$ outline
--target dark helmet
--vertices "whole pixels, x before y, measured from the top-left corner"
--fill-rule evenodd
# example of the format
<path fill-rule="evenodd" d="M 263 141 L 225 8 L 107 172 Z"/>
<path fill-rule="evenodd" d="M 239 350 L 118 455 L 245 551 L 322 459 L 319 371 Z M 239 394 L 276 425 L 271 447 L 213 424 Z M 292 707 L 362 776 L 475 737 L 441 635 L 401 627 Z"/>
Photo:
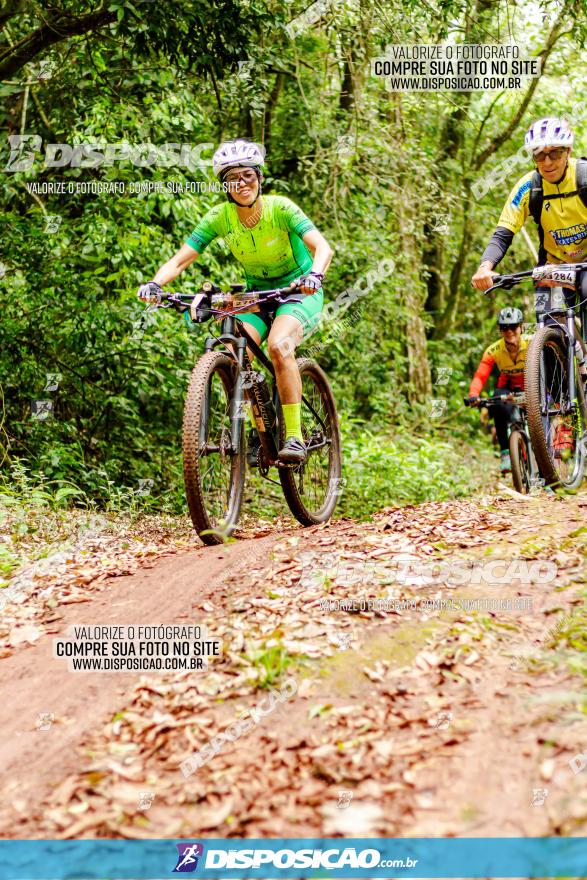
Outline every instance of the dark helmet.
<path fill-rule="evenodd" d="M 523 324 L 523 314 L 520 309 L 513 307 L 504 307 L 499 313 L 497 319 L 497 323 L 500 327 L 505 326 L 515 326 Z"/>

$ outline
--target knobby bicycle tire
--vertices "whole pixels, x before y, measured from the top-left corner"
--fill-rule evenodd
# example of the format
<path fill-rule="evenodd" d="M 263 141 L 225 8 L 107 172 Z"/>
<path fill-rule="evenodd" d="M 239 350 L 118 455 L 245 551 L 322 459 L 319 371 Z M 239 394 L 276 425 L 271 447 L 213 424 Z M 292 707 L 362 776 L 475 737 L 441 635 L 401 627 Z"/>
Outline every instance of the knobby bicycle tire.
<path fill-rule="evenodd" d="M 582 448 L 577 449 L 578 465 L 572 479 L 564 480 L 558 472 L 548 446 L 541 409 L 541 396 L 540 391 L 541 355 L 545 348 L 550 348 L 558 359 L 568 388 L 566 344 L 562 331 L 554 327 L 547 326 L 539 328 L 528 346 L 525 369 L 525 384 L 528 424 L 533 451 L 540 473 L 548 485 L 574 489 L 580 485 L 583 479 L 585 468 L 585 456 Z M 587 425 L 587 407 L 583 385 L 577 374 L 577 399 L 583 434 Z M 583 340 L 579 341 L 585 351 Z"/>
<path fill-rule="evenodd" d="M 341 491 L 341 450 L 339 426 L 335 402 L 329 382 L 325 374 L 315 361 L 307 358 L 298 358 L 297 362 L 303 382 L 304 377 L 309 378 L 318 390 L 322 401 L 327 419 L 331 442 L 329 450 L 328 469 L 328 486 L 322 506 L 315 510 L 310 508 L 304 492 L 300 492 L 300 476 L 302 483 L 310 476 L 305 470 L 311 465 L 311 458 L 318 453 L 310 453 L 301 473 L 299 468 L 279 468 L 279 474 L 282 487 L 288 506 L 295 518 L 303 525 L 309 526 L 328 521 L 331 517 Z M 280 438 L 282 445 L 285 437 L 285 428 L 279 407 L 280 429 Z M 306 405 L 302 403 L 302 413 Z"/>
<path fill-rule="evenodd" d="M 210 416 L 208 399 L 214 376 L 218 376 L 222 383 L 228 407 L 230 408 L 236 377 L 236 364 L 230 357 L 220 352 L 210 351 L 203 355 L 197 362 L 192 372 L 184 407 L 182 446 L 185 490 L 190 514 L 194 528 L 206 545 L 221 544 L 233 531 L 240 515 L 245 477 L 244 429 L 241 422 L 239 449 L 237 455 L 225 456 L 227 462 L 231 458 L 229 482 L 225 514 L 222 518 L 225 522 L 216 521 L 210 510 L 203 479 L 207 473 L 206 466 L 209 456 L 201 456 L 201 439 L 205 426 L 205 419 Z M 223 429 L 223 441 L 227 439 L 226 429 Z"/>
<path fill-rule="evenodd" d="M 510 437 L 509 444 L 512 474 L 512 478 L 515 490 L 525 495 L 530 493 L 530 453 L 526 438 L 522 432 L 518 430 L 512 430 Z"/>

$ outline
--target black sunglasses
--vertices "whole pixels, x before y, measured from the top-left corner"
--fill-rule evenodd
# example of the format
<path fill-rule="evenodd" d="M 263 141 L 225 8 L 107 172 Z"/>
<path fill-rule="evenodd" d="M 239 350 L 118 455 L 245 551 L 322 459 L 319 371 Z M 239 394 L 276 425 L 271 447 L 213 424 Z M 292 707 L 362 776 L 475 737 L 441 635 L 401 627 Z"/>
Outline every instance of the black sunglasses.
<path fill-rule="evenodd" d="M 241 172 L 227 173 L 223 180 L 231 187 L 237 186 L 240 182 L 251 183 L 257 180 L 257 173 L 251 169 L 247 169 Z"/>
<path fill-rule="evenodd" d="M 536 154 L 534 154 L 533 158 L 535 163 L 538 164 L 542 163 L 548 158 L 554 161 L 559 161 L 568 148 L 562 147 L 560 148 L 551 149 L 548 153 L 542 151 Z"/>

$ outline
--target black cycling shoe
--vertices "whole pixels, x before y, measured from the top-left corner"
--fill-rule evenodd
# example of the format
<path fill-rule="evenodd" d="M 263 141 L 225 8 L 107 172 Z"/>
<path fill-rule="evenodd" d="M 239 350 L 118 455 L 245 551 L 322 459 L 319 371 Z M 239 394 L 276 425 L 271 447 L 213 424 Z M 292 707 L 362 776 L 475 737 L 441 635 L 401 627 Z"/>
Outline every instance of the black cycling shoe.
<path fill-rule="evenodd" d="M 251 428 L 249 432 L 247 450 L 246 456 L 248 465 L 255 468 L 258 464 L 258 453 L 261 446 L 259 435 L 255 429 Z"/>
<path fill-rule="evenodd" d="M 286 440 L 284 446 L 279 452 L 278 457 L 279 461 L 285 464 L 300 464 L 306 461 L 307 453 L 305 444 L 299 438 L 291 437 Z"/>

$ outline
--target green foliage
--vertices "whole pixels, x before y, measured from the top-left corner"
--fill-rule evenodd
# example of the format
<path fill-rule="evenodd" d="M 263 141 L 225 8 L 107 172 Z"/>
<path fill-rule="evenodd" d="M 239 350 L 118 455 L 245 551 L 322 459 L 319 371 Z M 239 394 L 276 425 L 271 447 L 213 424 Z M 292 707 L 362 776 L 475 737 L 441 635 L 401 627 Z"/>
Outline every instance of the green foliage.
<path fill-rule="evenodd" d="M 587 654 L 587 605 L 574 609 L 572 614 L 564 619 L 555 629 L 550 638 L 550 644 L 554 646 L 561 645 L 566 645 L 567 647 L 580 654 Z M 586 658 L 581 658 L 582 669 L 587 676 L 587 662 Z"/>
<path fill-rule="evenodd" d="M 474 464 L 484 461 L 478 451 L 470 447 L 466 459 L 457 446 L 434 438 L 429 439 L 417 438 L 407 433 L 398 432 L 393 437 L 388 434 L 375 434 L 355 419 L 343 422 L 344 488 L 336 515 L 364 518 L 383 507 L 394 507 L 434 500 L 439 501 L 464 495 L 479 487 L 485 476 L 483 470 L 477 471 Z"/>
<path fill-rule="evenodd" d="M 179 449 L 182 407 L 189 371 L 202 350 L 206 329 L 191 330 L 174 314 L 145 315 L 134 293 L 179 246 L 205 211 L 224 197 L 218 194 L 130 193 L 130 183 L 203 184 L 211 180 L 209 158 L 218 139 L 244 135 L 262 140 L 267 148 L 265 192 L 285 193 L 301 205 L 336 249 L 325 287 L 328 300 L 361 281 L 386 257 L 397 265 L 348 311 L 305 343 L 329 373 L 344 422 L 346 487 L 339 510 L 358 516 L 379 506 L 462 494 L 477 482 L 450 443 L 471 441 L 478 431 L 477 414 L 463 412 L 461 399 L 483 348 L 495 337 L 495 313 L 505 300 L 524 305 L 517 291 L 489 301 L 470 293 L 469 280 L 511 185 L 528 169 L 522 162 L 477 200 L 470 187 L 518 150 L 526 124 L 545 113 L 575 111 L 579 153 L 585 152 L 587 117 L 578 97 L 587 82 L 586 60 L 577 49 L 585 33 L 585 16 L 577 2 L 560 3 L 552 48 L 545 56 L 546 72 L 520 119 L 509 127 L 520 104 L 521 93 L 389 93 L 370 63 L 389 43 L 433 42 L 448 37 L 482 42 L 488 33 L 501 33 L 511 12 L 522 50 L 538 55 L 554 25 L 551 4 L 539 4 L 548 21 L 517 6 L 481 5 L 474 16 L 457 0 L 335 4 L 292 41 L 283 27 L 307 7 L 278 0 L 214 0 L 203 6 L 180 0 L 109 0 L 85 28 L 75 27 L 95 9 L 81 0 L 62 0 L 46 9 L 34 4 L 9 14 L 3 32 L 2 122 L 10 133 L 38 134 L 44 144 L 184 144 L 196 148 L 192 161 L 168 167 L 127 159 L 108 166 L 48 167 L 37 150 L 32 169 L 4 174 L 0 287 L 4 306 L 0 331 L 0 463 L 10 481 L 11 465 L 23 460 L 37 477 L 37 491 L 53 493 L 48 504 L 98 505 L 106 509 L 133 509 L 137 505 L 184 511 Z M 193 291 L 205 277 L 222 284 L 242 279 L 228 248 L 216 241 L 174 287 Z M 126 194 L 30 193 L 27 184 L 124 182 Z M 247 508 L 255 515 L 283 509 L 283 499 L 266 483 L 253 477 Z M 439 367 L 451 370 L 448 386 L 432 387 L 432 396 L 447 399 L 446 415 L 431 423 L 428 379 Z M 47 21 L 55 42 L 37 41 L 29 56 L 12 50 Z M 506 270 L 532 263 L 526 244 L 519 236 L 503 266 Z M 52 418 L 34 419 L 31 401 L 52 400 Z M 61 374 L 57 390 L 47 391 L 47 374 Z M 144 480 L 152 481 L 148 497 L 137 494 Z M 50 62 L 52 74 L 40 76 L 39 63 Z M 61 220 L 50 232 L 50 216 Z"/>
<path fill-rule="evenodd" d="M 56 541 L 68 537 L 71 531 L 71 517 L 67 509 L 73 498 L 77 499 L 84 494 L 76 486 L 52 484 L 41 478 L 33 478 L 23 462 L 14 462 L 9 473 L 0 475 L 0 534 L 2 538 L 0 545 L 0 589 L 9 586 L 9 577 L 24 563 L 44 556 L 49 546 Z"/>
<path fill-rule="evenodd" d="M 259 676 L 257 680 L 257 684 L 259 688 L 268 688 L 282 675 L 293 662 L 299 662 L 299 658 L 292 657 L 281 643 L 266 645 L 247 654 L 246 658 L 258 671 Z"/>

